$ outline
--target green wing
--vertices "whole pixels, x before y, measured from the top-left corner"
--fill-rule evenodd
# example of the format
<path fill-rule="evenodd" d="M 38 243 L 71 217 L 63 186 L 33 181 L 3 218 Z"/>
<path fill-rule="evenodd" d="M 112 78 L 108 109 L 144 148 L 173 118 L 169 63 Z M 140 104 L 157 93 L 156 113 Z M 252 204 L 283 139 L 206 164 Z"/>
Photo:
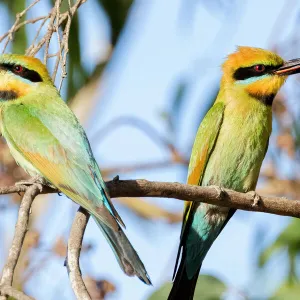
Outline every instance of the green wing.
<path fill-rule="evenodd" d="M 87 138 L 83 129 L 72 112 L 62 100 L 59 98 L 43 102 L 42 101 L 25 104 L 21 103 L 12 104 L 3 107 L 2 112 L 3 134 L 12 148 L 20 154 L 20 157 L 34 166 L 45 178 L 69 197 L 80 205 L 87 209 L 90 213 L 110 227 L 114 229 L 118 228 L 115 218 L 122 224 L 124 224 L 112 204 L 109 197 L 99 170 L 94 158 Z"/>
<path fill-rule="evenodd" d="M 202 178 L 204 174 L 205 168 L 213 149 L 219 133 L 222 123 L 225 106 L 222 102 L 218 102 L 210 109 L 200 125 L 196 136 L 192 150 L 189 166 L 187 184 L 196 185 L 201 185 Z M 186 201 L 185 204 L 184 219 L 184 223 L 186 222 L 189 216 L 189 212 L 194 202 Z"/>
<path fill-rule="evenodd" d="M 201 123 L 198 130 L 194 143 L 189 164 L 188 176 L 187 180 L 187 184 L 196 185 L 201 185 L 202 178 L 204 174 L 205 168 L 212 152 L 220 130 L 223 120 L 225 105 L 223 102 L 216 102 L 208 112 Z M 181 234 L 181 238 L 176 261 L 173 278 L 174 278 L 176 272 L 181 250 L 185 237 L 186 229 L 190 222 L 190 217 L 194 210 L 195 202 L 185 201 Z"/>

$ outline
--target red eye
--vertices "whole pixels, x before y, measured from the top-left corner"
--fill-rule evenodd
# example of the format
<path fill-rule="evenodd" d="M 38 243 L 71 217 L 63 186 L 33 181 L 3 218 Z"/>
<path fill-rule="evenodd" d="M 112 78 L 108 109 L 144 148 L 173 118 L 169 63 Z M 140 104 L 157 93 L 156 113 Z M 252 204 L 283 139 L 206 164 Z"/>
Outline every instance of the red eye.
<path fill-rule="evenodd" d="M 265 66 L 261 64 L 257 65 L 255 65 L 254 68 L 255 71 L 259 73 L 263 72 L 265 70 Z"/>
<path fill-rule="evenodd" d="M 23 67 L 19 65 L 15 65 L 14 67 L 14 71 L 18 73 L 21 73 L 23 71 Z"/>

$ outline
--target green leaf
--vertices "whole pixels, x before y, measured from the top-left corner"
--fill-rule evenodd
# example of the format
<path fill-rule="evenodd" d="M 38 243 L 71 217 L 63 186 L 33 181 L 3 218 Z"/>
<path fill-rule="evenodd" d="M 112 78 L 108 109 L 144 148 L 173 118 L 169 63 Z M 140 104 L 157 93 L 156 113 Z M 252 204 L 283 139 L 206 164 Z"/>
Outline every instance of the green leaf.
<path fill-rule="evenodd" d="M 285 251 L 287 250 L 289 255 L 291 258 L 298 252 L 300 252 L 300 234 L 299 236 L 300 228 L 300 220 L 298 219 L 293 219 L 290 223 L 281 233 L 277 238 L 272 244 L 262 251 L 259 257 L 259 266 L 263 266 L 270 260 L 271 256 L 280 251 Z"/>
<path fill-rule="evenodd" d="M 281 299 L 288 300 L 292 300 L 299 299 L 300 291 L 300 284 L 294 284 L 284 283 L 276 292 L 276 293 L 268 299 L 273 300 L 283 300 Z"/>
<path fill-rule="evenodd" d="M 293 219 L 290 223 L 281 233 L 273 243 L 261 252 L 258 263 L 260 267 L 263 267 L 271 258 L 275 253 L 283 252 L 284 251 L 287 255 L 288 259 L 287 264 L 288 262 L 288 272 L 286 280 L 289 284 L 297 282 L 298 278 L 296 271 L 297 267 L 297 256 L 300 252 L 300 238 L 299 234 L 300 228 L 300 219 Z"/>
<path fill-rule="evenodd" d="M 194 299 L 209 300 L 219 300 L 227 289 L 225 284 L 217 278 L 213 276 L 209 275 L 200 275 L 196 286 L 194 297 Z M 149 300 L 163 300 L 167 299 L 172 286 L 172 283 L 166 283 L 158 290 L 152 294 L 149 298 Z"/>

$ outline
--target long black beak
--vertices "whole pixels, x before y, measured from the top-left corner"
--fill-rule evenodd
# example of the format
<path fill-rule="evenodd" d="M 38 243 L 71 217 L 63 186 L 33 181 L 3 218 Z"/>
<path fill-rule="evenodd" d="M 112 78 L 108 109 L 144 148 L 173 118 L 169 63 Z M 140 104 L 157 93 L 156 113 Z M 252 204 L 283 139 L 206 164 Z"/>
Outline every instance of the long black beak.
<path fill-rule="evenodd" d="M 275 74 L 285 76 L 300 73 L 300 59 L 293 59 L 284 63 L 281 67 L 274 71 Z"/>

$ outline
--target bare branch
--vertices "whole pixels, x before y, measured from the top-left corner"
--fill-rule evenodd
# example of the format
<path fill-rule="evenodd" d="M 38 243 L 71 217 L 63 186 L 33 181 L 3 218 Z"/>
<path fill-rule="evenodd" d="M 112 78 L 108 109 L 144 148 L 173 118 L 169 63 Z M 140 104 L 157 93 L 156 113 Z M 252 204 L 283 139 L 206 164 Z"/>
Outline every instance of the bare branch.
<path fill-rule="evenodd" d="M 3 269 L 3 272 L 0 284 L 3 286 L 12 286 L 14 271 L 18 261 L 23 243 L 27 230 L 29 220 L 30 210 L 33 201 L 40 191 L 40 187 L 37 185 L 31 185 L 26 191 L 22 200 L 19 211 L 17 223 L 15 228 L 15 232 L 11 248 L 10 248 L 7 261 Z M 7 296 L 1 296 L 0 299 L 5 300 Z"/>
<path fill-rule="evenodd" d="M 19 193 L 26 192 L 29 188 L 33 186 L 23 185 L 13 185 L 15 186 L 4 187 L 0 187 L 0 195 L 3 195 L 15 193 Z M 56 190 L 55 190 L 51 188 L 46 186 L 42 186 L 43 190 L 41 192 L 39 189 L 40 194 L 56 193 L 60 191 Z"/>
<path fill-rule="evenodd" d="M 51 38 L 54 32 L 56 32 L 58 27 L 62 25 L 68 17 L 74 18 L 73 17 L 77 11 L 80 6 L 88 0 L 77 0 L 75 4 L 66 12 L 58 15 L 59 9 L 56 8 L 60 6 L 62 0 L 56 0 L 55 4 L 51 12 L 48 17 L 49 21 L 48 28 L 46 33 L 40 40 L 37 44 L 37 45 L 32 44 L 26 51 L 26 55 L 33 56 L 46 44 L 45 49 L 45 54 L 44 58 L 45 62 L 46 62 L 48 54 L 49 46 Z M 56 25 L 55 23 L 55 19 L 57 18 L 59 19 Z"/>
<path fill-rule="evenodd" d="M 277 197 L 267 197 L 261 196 L 257 205 L 252 205 L 256 202 L 252 193 L 242 193 L 225 189 L 223 194 L 221 194 L 213 187 L 205 187 L 178 183 L 162 182 L 158 182 L 143 180 L 114 180 L 106 183 L 112 198 L 117 197 L 152 197 L 171 198 L 190 201 L 207 203 L 225 207 L 234 208 L 249 211 L 263 212 L 268 213 L 299 218 L 300 218 L 300 200 L 289 200 L 285 198 Z"/>
<path fill-rule="evenodd" d="M 287 200 L 286 198 L 272 197 L 258 197 L 250 193 L 242 193 L 226 189 L 221 193 L 214 187 L 203 187 L 178 183 L 162 182 L 156 182 L 144 180 L 120 180 L 116 179 L 106 183 L 110 193 L 111 197 L 151 197 L 174 198 L 176 199 L 207 203 L 225 207 L 251 211 L 263 212 L 286 216 L 290 216 L 300 218 L 300 200 Z M 53 193 L 58 191 L 45 186 L 41 187 L 37 184 L 29 186 L 17 186 L 0 188 L 0 194 L 4 194 L 20 192 L 25 192 L 20 208 L 14 237 L 11 249 L 9 251 L 8 259 L 3 271 L 3 275 L 1 280 L 2 292 L 1 300 L 5 300 L 8 293 L 6 289 L 10 290 L 12 283 L 14 271 L 21 251 L 28 224 L 30 208 L 34 198 L 40 193 Z M 81 275 L 79 259 L 84 232 L 89 218 L 89 213 L 80 207 L 73 223 L 68 244 L 68 254 L 66 263 L 72 287 L 77 298 L 90 300 L 91 298 L 86 288 Z M 19 299 L 31 299 L 21 293 L 23 298 Z"/>
<path fill-rule="evenodd" d="M 225 207 L 234 208 L 249 211 L 255 211 L 300 218 L 300 200 L 289 200 L 283 197 L 269 197 L 261 196 L 258 205 L 253 206 L 254 201 L 252 193 L 242 193 L 226 189 L 224 194 L 220 195 L 216 189 L 212 187 L 207 187 L 168 182 L 158 182 L 141 179 L 139 180 L 115 180 L 106 182 L 111 198 L 132 197 L 149 197 L 172 198 L 182 200 L 207 203 Z M 0 194 L 5 194 L 23 192 L 27 190 L 28 186 L 13 186 L 0 188 Z M 44 186 L 42 193 L 56 193 L 60 191 L 45 187 Z"/>
<path fill-rule="evenodd" d="M 39 17 L 27 20 L 23 22 L 16 26 L 15 25 L 14 31 L 15 33 L 22 27 L 29 24 L 33 24 L 39 21 L 43 20 L 48 19 L 48 16 L 42 16 L 40 17 Z M 3 35 L 0 37 L 0 44 L 10 33 L 10 31 L 7 32 Z"/>
<path fill-rule="evenodd" d="M 40 0 L 37 0 L 32 3 L 24 10 L 16 15 L 16 19 L 14 24 L 13 25 L 9 30 L 7 34 L 3 35 L 0 39 L 0 41 L 1 43 L 3 39 L 7 37 L 7 39 L 4 46 L 2 54 L 3 53 L 4 53 L 10 41 L 12 41 L 15 33 L 22 27 L 20 26 L 19 25 L 19 24 L 22 18 L 33 6 L 37 4 Z M 25 22 L 24 26 L 26 24 Z"/>
<path fill-rule="evenodd" d="M 26 51 L 26 55 L 35 56 L 44 46 L 44 63 L 46 64 L 48 59 L 54 56 L 49 54 L 50 43 L 55 32 L 57 33 L 57 38 L 58 50 L 55 56 L 56 60 L 54 71 L 52 77 L 54 82 L 59 67 L 61 67 L 61 78 L 58 89 L 60 90 L 63 81 L 66 76 L 67 55 L 69 51 L 69 45 L 68 47 L 71 24 L 73 17 L 81 5 L 88 0 L 77 0 L 72 6 L 70 1 L 68 1 L 69 7 L 67 11 L 62 13 L 60 11 L 60 7 L 62 3 L 62 0 L 56 0 L 50 13 L 45 16 L 41 16 L 23 21 L 21 21 L 24 16 L 31 8 L 37 4 L 41 0 L 36 0 L 24 10 L 16 15 L 15 23 L 12 26 L 7 32 L 0 37 L 0 43 L 4 41 L 2 53 L 5 52 L 8 45 L 14 38 L 15 33 L 20 30 L 24 26 L 41 21 L 39 28 L 30 46 Z M 47 23 L 46 33 L 44 35 L 40 36 L 42 30 Z"/>
<path fill-rule="evenodd" d="M 17 290 L 10 286 L 6 285 L 2 286 L 0 286 L 0 292 L 4 295 L 12 297 L 17 300 L 33 300 L 35 299 L 26 295 L 22 292 Z"/>
<path fill-rule="evenodd" d="M 66 264 L 71 284 L 73 290 L 75 294 L 77 299 L 88 300 L 92 300 L 89 294 L 82 278 L 80 267 L 79 260 L 82 244 L 83 237 L 89 218 L 89 214 L 84 208 L 79 208 L 73 223 L 72 226 L 68 243 L 68 251 L 66 260 L 65 264 Z"/>

